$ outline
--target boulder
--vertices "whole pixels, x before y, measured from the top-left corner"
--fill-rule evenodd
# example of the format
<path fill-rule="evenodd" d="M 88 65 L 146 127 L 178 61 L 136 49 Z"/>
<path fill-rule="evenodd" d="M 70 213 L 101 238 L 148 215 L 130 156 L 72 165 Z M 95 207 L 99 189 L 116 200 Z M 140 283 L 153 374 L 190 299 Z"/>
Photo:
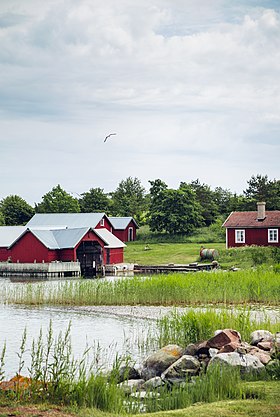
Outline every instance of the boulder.
<path fill-rule="evenodd" d="M 143 367 L 140 373 L 141 377 L 146 380 L 150 379 L 156 376 L 160 376 L 169 366 L 182 356 L 184 350 L 180 346 L 176 345 L 168 345 L 154 353 L 149 356 L 143 363 Z"/>
<path fill-rule="evenodd" d="M 145 381 L 142 379 L 130 379 L 132 380 L 127 380 L 118 384 L 119 387 L 123 389 L 125 393 L 129 394 L 133 392 L 137 391 L 141 389 Z"/>
<path fill-rule="evenodd" d="M 269 351 L 273 349 L 274 345 L 275 344 L 271 341 L 261 341 L 263 342 L 259 342 L 257 345 L 258 348 L 263 350 L 265 351 Z"/>
<path fill-rule="evenodd" d="M 259 372 L 265 368 L 264 366 L 256 356 L 249 354 L 242 355 L 237 352 L 233 352 L 229 353 L 220 353 L 213 357 L 209 362 L 208 369 L 215 365 L 226 365 L 239 368 L 241 372 L 246 373 L 255 372 Z"/>
<path fill-rule="evenodd" d="M 164 382 L 161 377 L 157 376 L 157 377 L 152 378 L 146 381 L 145 382 L 143 385 L 144 390 L 149 390 L 153 389 L 158 388 L 164 385 Z"/>
<path fill-rule="evenodd" d="M 236 351 L 240 346 L 241 348 L 241 344 L 238 342 L 231 342 L 227 344 L 222 347 L 219 351 L 219 353 L 227 353 Z"/>
<path fill-rule="evenodd" d="M 221 331 L 220 331 L 213 337 L 208 340 L 206 346 L 210 348 L 215 348 L 220 349 L 224 346 L 232 342 L 239 343 L 241 342 L 240 335 L 237 331 L 230 329 L 225 329 Z"/>
<path fill-rule="evenodd" d="M 252 332 L 250 336 L 251 338 L 251 345 L 256 345 L 260 342 L 267 341 L 273 341 L 273 334 L 270 332 L 266 330 L 257 330 L 253 332 Z"/>
<path fill-rule="evenodd" d="M 118 382 L 122 382 L 126 380 L 140 379 L 140 375 L 138 371 L 134 367 L 130 366 L 121 366 L 119 370 L 117 378 Z"/>
<path fill-rule="evenodd" d="M 268 352 L 266 352 L 262 350 L 257 347 L 253 347 L 250 352 L 250 354 L 255 356 L 259 359 L 262 364 L 266 365 L 271 361 L 271 357 Z"/>
<path fill-rule="evenodd" d="M 195 375 L 199 372 L 200 368 L 200 363 L 197 358 L 194 357 L 190 355 L 184 355 L 175 362 L 161 374 L 161 378 L 164 379 L 164 378 L 168 379 L 173 378 L 182 378 L 186 379 L 189 376 Z"/>

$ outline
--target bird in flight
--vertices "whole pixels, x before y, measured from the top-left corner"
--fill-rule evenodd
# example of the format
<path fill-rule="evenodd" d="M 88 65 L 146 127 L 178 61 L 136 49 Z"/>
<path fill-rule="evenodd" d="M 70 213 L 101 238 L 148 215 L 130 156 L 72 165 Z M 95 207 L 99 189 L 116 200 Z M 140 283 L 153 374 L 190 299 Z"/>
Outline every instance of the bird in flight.
<path fill-rule="evenodd" d="M 116 135 L 116 133 L 112 133 L 108 135 L 107 135 L 104 140 L 104 144 L 106 142 L 108 138 L 114 135 Z"/>

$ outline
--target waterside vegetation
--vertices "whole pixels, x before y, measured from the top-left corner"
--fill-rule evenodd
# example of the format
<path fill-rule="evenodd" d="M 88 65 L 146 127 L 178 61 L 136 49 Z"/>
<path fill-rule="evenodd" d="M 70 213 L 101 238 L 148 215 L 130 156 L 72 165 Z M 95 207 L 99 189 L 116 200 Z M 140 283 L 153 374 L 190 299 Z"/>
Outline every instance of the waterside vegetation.
<path fill-rule="evenodd" d="M 265 268 L 261 267 L 253 269 L 234 271 L 199 272 L 193 273 L 177 273 L 166 275 L 155 275 L 146 277 L 138 276 L 122 278 L 110 281 L 101 279 L 93 280 L 63 281 L 51 286 L 46 283 L 28 283 L 24 285 L 1 287 L 2 297 L 5 303 L 32 305 L 137 305 L 185 306 L 213 304 L 226 305 L 231 304 L 240 305 L 253 304 L 278 305 L 280 297 L 280 274 L 272 269 Z"/>

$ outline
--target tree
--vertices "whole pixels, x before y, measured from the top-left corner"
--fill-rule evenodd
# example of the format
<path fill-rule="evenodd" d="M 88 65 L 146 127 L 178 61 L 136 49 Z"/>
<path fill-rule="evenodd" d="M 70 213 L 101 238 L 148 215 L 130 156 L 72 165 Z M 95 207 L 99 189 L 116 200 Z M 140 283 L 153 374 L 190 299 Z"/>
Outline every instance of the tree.
<path fill-rule="evenodd" d="M 35 211 L 39 213 L 69 213 L 74 212 L 72 213 L 80 212 L 80 208 L 78 200 L 62 189 L 59 184 L 55 187 L 53 187 L 51 191 L 45 194 L 42 198 L 42 202 L 35 206 Z"/>
<path fill-rule="evenodd" d="M 263 176 L 259 174 L 255 176 L 254 175 L 247 181 L 248 187 L 243 193 L 247 200 L 247 210 L 256 210 L 256 203 L 262 201 L 266 202 L 267 209 L 274 210 L 280 209 L 280 180 L 269 180 L 267 175 Z"/>
<path fill-rule="evenodd" d="M 192 189 L 195 193 L 197 201 L 198 201 L 202 208 L 202 212 L 201 213 L 204 220 L 205 225 L 208 226 L 214 222 L 218 215 L 218 207 L 215 201 L 215 195 L 214 193 L 207 184 L 201 184 L 198 179 L 191 182 L 190 185 Z M 186 183 L 181 183 L 180 187 L 184 185 Z"/>
<path fill-rule="evenodd" d="M 217 206 L 219 214 L 223 216 L 225 215 L 229 215 L 230 213 L 236 209 L 235 198 L 237 197 L 235 193 L 235 196 L 231 191 L 227 189 L 223 189 L 222 187 L 216 187 L 213 192 L 214 200 Z M 235 206 L 234 208 L 232 207 Z"/>
<path fill-rule="evenodd" d="M 152 231 L 165 232 L 172 234 L 191 234 L 195 228 L 202 225 L 201 207 L 196 200 L 195 194 L 189 185 L 187 184 L 182 185 L 178 190 L 172 189 L 168 189 L 165 183 L 160 180 L 153 181 L 150 181 L 151 187 L 150 191 L 151 201 L 149 216 L 149 224 Z"/>
<path fill-rule="evenodd" d="M 1 226 L 5 225 L 5 221 L 3 213 L 0 211 L 0 226 Z"/>
<path fill-rule="evenodd" d="M 81 212 L 87 213 L 88 212 L 109 212 L 110 200 L 106 194 L 105 194 L 103 189 L 99 188 L 91 188 L 88 192 L 82 193 L 82 197 L 79 201 Z"/>
<path fill-rule="evenodd" d="M 23 199 L 17 195 L 11 195 L 1 200 L 0 205 L 0 210 L 2 214 L 4 221 L 4 225 L 23 225 L 27 223 L 34 214 L 34 209 Z"/>
<path fill-rule="evenodd" d="M 117 188 L 115 192 L 111 193 L 112 199 L 112 205 L 111 210 L 114 215 L 123 217 L 132 216 L 137 222 L 141 222 L 141 217 L 143 213 L 146 209 L 146 205 L 145 190 L 138 178 L 127 177 L 129 178 L 121 181 Z"/>

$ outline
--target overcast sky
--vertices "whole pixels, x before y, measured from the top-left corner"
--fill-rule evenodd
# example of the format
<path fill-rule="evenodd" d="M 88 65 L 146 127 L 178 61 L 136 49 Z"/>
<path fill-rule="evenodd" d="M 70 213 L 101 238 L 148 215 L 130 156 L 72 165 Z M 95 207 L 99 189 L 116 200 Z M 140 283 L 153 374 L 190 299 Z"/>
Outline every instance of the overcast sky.
<path fill-rule="evenodd" d="M 79 194 L 99 186 L 107 192 L 115 190 L 120 181 L 130 176 L 139 178 L 147 190 L 149 180 L 160 178 L 173 188 L 178 188 L 180 181 L 188 182 L 198 178 L 212 187 L 221 186 L 237 192 L 244 190 L 251 175 L 267 174 L 270 179 L 279 179 L 280 165 L 280 0 L 23 0 L 0 0 L 0 199 L 12 194 L 20 195 L 32 205 L 59 183 L 66 191 Z M 111 132 L 118 133 L 104 142 L 104 137 Z"/>

